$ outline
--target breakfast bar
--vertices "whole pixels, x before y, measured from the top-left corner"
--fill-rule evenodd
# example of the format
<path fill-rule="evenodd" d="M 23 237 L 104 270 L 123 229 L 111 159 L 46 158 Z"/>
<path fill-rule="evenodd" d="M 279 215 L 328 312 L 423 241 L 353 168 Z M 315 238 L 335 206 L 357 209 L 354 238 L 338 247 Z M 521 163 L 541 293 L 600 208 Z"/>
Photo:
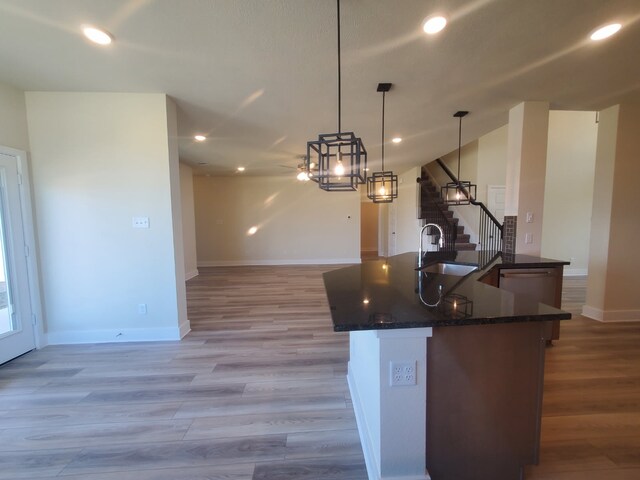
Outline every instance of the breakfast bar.
<path fill-rule="evenodd" d="M 408 253 L 335 270 L 323 275 L 335 331 L 350 331 L 350 354 L 348 381 L 370 479 L 479 479 L 520 479 L 524 465 L 537 463 L 538 455 L 545 348 L 552 337 L 553 323 L 571 318 L 570 314 L 540 301 L 535 294 L 515 293 L 498 287 L 505 271 L 513 269 L 543 269 L 552 278 L 568 262 L 527 256 L 468 252 L 428 252 L 420 263 L 416 253 Z"/>

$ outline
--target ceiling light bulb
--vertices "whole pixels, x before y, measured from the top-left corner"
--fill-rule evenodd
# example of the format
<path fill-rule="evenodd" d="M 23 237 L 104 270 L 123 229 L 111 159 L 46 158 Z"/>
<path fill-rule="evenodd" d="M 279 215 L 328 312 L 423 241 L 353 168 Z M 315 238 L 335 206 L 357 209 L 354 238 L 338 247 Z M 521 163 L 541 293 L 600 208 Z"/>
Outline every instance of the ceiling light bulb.
<path fill-rule="evenodd" d="M 101 45 L 108 45 L 112 43 L 113 39 L 112 35 L 105 31 L 91 26 L 85 26 L 81 29 L 86 38 L 95 43 Z"/>
<path fill-rule="evenodd" d="M 382 185 L 379 189 L 378 194 L 384 196 L 387 194 L 386 189 L 384 185 Z"/>
<path fill-rule="evenodd" d="M 456 193 L 456 200 L 460 200 L 460 193 L 458 190 Z"/>
<path fill-rule="evenodd" d="M 345 169 L 343 164 L 342 161 L 338 161 L 334 169 L 334 171 L 335 175 L 339 176 L 343 176 L 345 172 Z"/>
<path fill-rule="evenodd" d="M 309 181 L 309 176 L 306 171 L 300 171 L 297 175 L 297 180 L 302 181 Z"/>
<path fill-rule="evenodd" d="M 369 304 L 370 300 L 369 302 L 369 299 L 365 299 L 367 298 L 363 299 L 363 304 Z"/>
<path fill-rule="evenodd" d="M 402 138 L 400 137 L 394 137 L 392 140 L 393 143 L 397 144 L 401 142 L 402 142 Z"/>
<path fill-rule="evenodd" d="M 245 171 L 245 167 L 241 166 L 239 167 L 237 167 L 237 171 L 239 172 L 243 172 Z"/>
<path fill-rule="evenodd" d="M 248 235 L 253 235 L 257 232 L 258 228 L 257 226 L 253 226 L 249 228 L 247 232 Z"/>
<path fill-rule="evenodd" d="M 309 165 L 310 170 L 311 169 L 315 168 L 316 164 L 313 162 L 312 161 Z"/>
<path fill-rule="evenodd" d="M 615 34 L 621 29 L 622 25 L 618 23 L 613 23 L 602 27 L 593 32 L 590 37 L 591 40 L 596 41 L 602 40 L 607 38 Z"/>
<path fill-rule="evenodd" d="M 435 16 L 427 18 L 423 24 L 423 31 L 428 34 L 432 35 L 437 33 L 444 29 L 447 23 L 446 18 L 442 16 Z"/>
<path fill-rule="evenodd" d="M 203 135 L 195 135 L 194 138 L 196 141 L 201 142 L 205 141 L 207 137 Z"/>

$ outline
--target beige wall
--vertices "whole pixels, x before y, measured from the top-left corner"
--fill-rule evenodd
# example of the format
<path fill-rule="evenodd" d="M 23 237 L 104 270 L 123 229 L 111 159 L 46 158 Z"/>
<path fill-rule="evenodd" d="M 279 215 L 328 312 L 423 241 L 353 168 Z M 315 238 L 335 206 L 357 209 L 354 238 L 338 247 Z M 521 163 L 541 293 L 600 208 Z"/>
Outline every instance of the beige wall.
<path fill-rule="evenodd" d="M 183 235 L 185 270 L 185 276 L 187 280 L 198 275 L 197 264 L 196 238 L 193 181 L 193 169 L 184 163 L 180 163 L 180 188 L 181 194 L 182 216 Z"/>
<path fill-rule="evenodd" d="M 255 177 L 238 175 L 231 177 L 216 177 L 194 176 L 194 187 L 198 266 L 253 264 L 338 263 L 358 263 L 360 259 L 360 192 L 324 192 L 313 182 L 300 183 L 293 177 Z M 248 229 L 255 225 L 258 229 L 254 235 L 248 235 Z"/>
<path fill-rule="evenodd" d="M 489 185 L 505 186 L 506 182 L 507 146 L 508 127 L 505 125 L 483 136 L 478 139 L 477 172 L 477 199 L 487 205 L 487 191 Z"/>
<path fill-rule="evenodd" d="M 65 93 L 27 92 L 26 96 L 32 159 L 33 181 L 46 327 L 49 343 L 170 339 L 179 338 L 185 302 L 178 286 L 185 283 L 177 265 L 184 260 L 175 250 L 174 229 L 178 228 L 180 204 L 171 206 L 177 183 L 177 148 L 175 142 L 175 115 L 164 94 Z M 150 220 L 150 229 L 132 229 L 132 217 L 147 216 Z M 138 313 L 139 304 L 147 304 L 147 314 Z"/>
<path fill-rule="evenodd" d="M 4 84 L 0 83 L 0 145 L 9 147 L 25 151 L 29 151 L 29 143 L 27 125 L 26 110 L 24 92 Z"/>
<path fill-rule="evenodd" d="M 544 210 L 541 253 L 543 257 L 553 258 L 570 261 L 571 265 L 565 268 L 565 273 L 586 275 L 588 264 L 595 163 L 598 127 L 595 121 L 595 112 L 559 111 L 550 111 L 549 116 L 548 143 L 544 200 Z"/>
<path fill-rule="evenodd" d="M 417 187 L 416 178 L 420 177 L 420 167 L 415 167 L 399 175 L 399 193 L 398 198 L 395 203 L 397 208 L 396 215 L 396 253 L 414 252 L 418 252 L 418 244 L 419 232 L 421 225 L 421 221 L 417 219 Z"/>

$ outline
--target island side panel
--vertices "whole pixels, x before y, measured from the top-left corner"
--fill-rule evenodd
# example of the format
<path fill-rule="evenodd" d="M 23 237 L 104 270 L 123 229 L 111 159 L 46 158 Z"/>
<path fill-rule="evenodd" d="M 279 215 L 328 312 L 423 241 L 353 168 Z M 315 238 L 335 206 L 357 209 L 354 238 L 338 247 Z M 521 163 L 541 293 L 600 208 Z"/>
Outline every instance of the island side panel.
<path fill-rule="evenodd" d="M 368 472 L 369 479 L 424 480 L 429 479 L 425 469 L 426 421 L 426 340 L 432 333 L 432 328 L 399 329 L 350 332 L 350 355 L 348 379 L 362 445 Z M 416 385 L 390 386 L 390 362 L 400 362 L 416 365 Z"/>
<path fill-rule="evenodd" d="M 460 480 L 487 478 L 494 480 L 512 480 L 520 478 L 521 467 L 538 462 L 545 345 L 549 330 L 548 321 L 510 324 L 434 328 L 433 337 L 428 340 L 427 361 L 427 467 L 433 478 L 453 478 Z"/>

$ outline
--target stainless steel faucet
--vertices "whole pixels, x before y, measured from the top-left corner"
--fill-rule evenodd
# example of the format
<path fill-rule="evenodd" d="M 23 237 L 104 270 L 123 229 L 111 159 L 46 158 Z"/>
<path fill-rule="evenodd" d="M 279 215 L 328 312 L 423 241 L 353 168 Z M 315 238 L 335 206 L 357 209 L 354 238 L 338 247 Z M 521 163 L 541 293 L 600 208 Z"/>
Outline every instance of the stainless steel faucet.
<path fill-rule="evenodd" d="M 439 249 L 444 246 L 444 233 L 442 228 L 438 224 L 434 223 L 427 223 L 421 228 L 420 235 L 419 244 L 418 267 L 422 267 L 423 261 L 423 240 L 424 232 L 427 227 L 436 227 L 438 230 L 440 235 L 439 239 L 438 244 Z"/>

